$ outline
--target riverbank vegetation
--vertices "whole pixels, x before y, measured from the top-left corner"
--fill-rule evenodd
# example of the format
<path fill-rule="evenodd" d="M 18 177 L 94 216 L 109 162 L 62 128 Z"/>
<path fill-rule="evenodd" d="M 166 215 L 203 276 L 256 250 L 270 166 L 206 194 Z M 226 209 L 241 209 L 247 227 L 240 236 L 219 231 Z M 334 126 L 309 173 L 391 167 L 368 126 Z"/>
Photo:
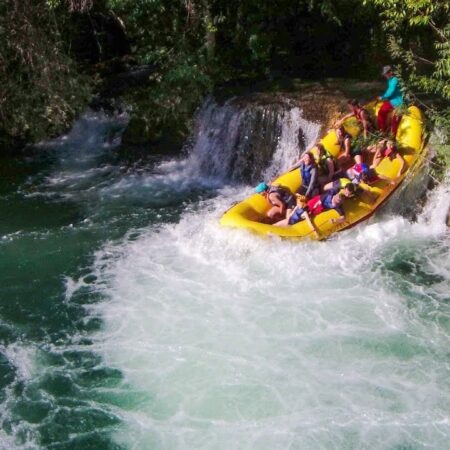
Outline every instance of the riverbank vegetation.
<path fill-rule="evenodd" d="M 328 77 L 347 77 L 365 80 L 380 79 L 380 67 L 390 62 L 401 77 L 408 99 L 424 108 L 433 126 L 438 127 L 442 143 L 448 139 L 450 124 L 450 9 L 448 0 L 345 0 L 338 2 L 330 0 L 183 0 L 14 0 L 5 0 L 0 6 L 0 33 L 4 43 L 0 48 L 0 145 L 2 150 L 60 133 L 102 88 L 105 79 L 112 73 L 145 64 L 148 70 L 145 82 L 121 94 L 133 107 L 133 114 L 150 141 L 160 139 L 164 130 L 177 130 L 181 139 L 187 134 L 193 113 L 205 96 L 220 89 L 231 92 L 239 86 L 251 86 L 261 81 L 297 78 L 305 80 L 319 80 Z"/>

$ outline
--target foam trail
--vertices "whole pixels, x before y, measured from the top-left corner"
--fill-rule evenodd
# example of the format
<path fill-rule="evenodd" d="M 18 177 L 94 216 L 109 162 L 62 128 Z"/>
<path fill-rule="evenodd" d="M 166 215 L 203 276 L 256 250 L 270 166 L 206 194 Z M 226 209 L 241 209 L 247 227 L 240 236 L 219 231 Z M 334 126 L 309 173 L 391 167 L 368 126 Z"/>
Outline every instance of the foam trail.
<path fill-rule="evenodd" d="M 310 242 L 294 243 L 262 239 L 240 231 L 224 229 L 217 225 L 219 215 L 240 191 L 227 188 L 217 198 L 201 202 L 199 211 L 185 213 L 179 223 L 145 231 L 139 239 L 107 247 L 96 256 L 99 288 L 109 300 L 92 308 L 92 314 L 102 316 L 106 329 L 98 336 L 96 345 L 107 363 L 122 370 L 128 382 L 150 398 L 124 417 L 127 426 L 117 439 L 131 448 L 261 448 L 344 448 L 445 447 L 450 430 L 448 421 L 449 379 L 445 361 L 450 340 L 448 291 L 445 299 L 438 278 L 418 294 L 410 289 L 420 290 L 419 269 L 437 278 L 450 270 L 448 259 L 442 254 L 448 246 L 448 237 L 440 227 L 429 227 L 426 236 L 422 225 L 396 216 L 345 232 L 325 243 Z M 412 252 L 416 269 L 401 282 L 391 283 L 399 275 L 396 257 L 406 250 Z M 441 275 L 427 257 L 441 258 Z M 426 314 L 430 299 L 440 314 Z M 441 242 L 436 250 L 430 251 L 430 242 Z"/>
<path fill-rule="evenodd" d="M 443 182 L 439 184 L 433 192 L 429 194 L 429 198 L 425 206 L 423 213 L 419 218 L 419 224 L 427 226 L 435 227 L 434 232 L 439 233 L 445 232 L 446 228 L 446 223 L 447 217 L 450 212 L 450 172 L 448 172 L 445 177 Z"/>

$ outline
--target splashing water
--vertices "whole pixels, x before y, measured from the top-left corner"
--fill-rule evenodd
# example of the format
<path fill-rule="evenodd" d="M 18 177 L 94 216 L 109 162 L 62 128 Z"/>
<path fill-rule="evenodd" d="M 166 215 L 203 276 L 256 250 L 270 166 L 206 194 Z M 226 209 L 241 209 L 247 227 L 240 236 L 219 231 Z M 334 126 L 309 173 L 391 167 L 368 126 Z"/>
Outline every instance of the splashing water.
<path fill-rule="evenodd" d="M 67 137 L 62 145 L 65 165 L 58 158 L 51 168 L 20 186 L 25 208 L 37 201 L 59 212 L 51 227 L 38 222 L 5 232 L 1 247 L 34 274 L 36 282 L 19 295 L 31 299 L 20 308 L 29 321 L 26 327 L 5 303 L 1 304 L 2 325 L 10 327 L 3 357 L 11 368 L 5 388 L 2 445 L 29 448 L 59 448 L 213 449 L 398 449 L 447 448 L 450 431 L 449 417 L 450 261 L 448 257 L 450 238 L 443 221 L 450 199 L 448 180 L 432 193 L 416 223 L 397 215 L 379 215 L 371 222 L 342 233 L 327 242 L 290 242 L 256 237 L 245 232 L 219 227 L 218 218 L 231 203 L 248 195 L 251 187 L 235 184 L 255 161 L 248 155 L 253 127 L 249 123 L 280 123 L 270 139 L 270 158 L 257 177 L 276 171 L 299 151 L 296 145 L 308 147 L 316 137 L 315 125 L 304 123 L 299 110 L 251 113 L 229 103 L 221 107 L 209 103 L 201 112 L 195 142 L 186 158 L 151 162 L 142 171 L 116 163 L 113 146 L 102 146 L 108 131 L 93 124 L 92 138 L 104 149 L 81 165 L 69 156 L 83 145 Z M 3 264 L 4 274 L 17 283 L 27 278 L 9 262 Z M 34 268 L 33 247 L 45 262 Z M 68 201 L 77 214 L 65 213 Z M 26 251 L 30 262 L 19 256 Z M 71 182 L 62 177 L 71 172 Z"/>
<path fill-rule="evenodd" d="M 286 105 L 260 105 L 256 103 L 247 103 L 242 105 L 236 99 L 232 99 L 222 106 L 218 106 L 214 101 L 207 101 L 198 116 L 198 125 L 193 137 L 194 143 L 190 149 L 190 154 L 186 161 L 184 179 L 214 179 L 216 183 L 220 180 L 221 185 L 234 181 L 243 182 L 254 182 L 262 178 L 267 180 L 287 170 L 305 149 L 311 147 L 318 136 L 320 125 L 309 122 L 303 119 L 299 108 Z"/>
<path fill-rule="evenodd" d="M 264 173 L 264 179 L 269 180 L 282 173 L 286 172 L 292 164 L 296 162 L 303 150 L 310 149 L 318 138 L 321 125 L 309 122 L 302 118 L 300 109 L 295 107 L 286 112 L 282 124 L 282 131 L 276 151 L 273 156 L 271 163 Z"/>
<path fill-rule="evenodd" d="M 119 438 L 134 448 L 422 448 L 431 444 L 434 448 L 445 448 L 449 431 L 448 414 L 449 391 L 448 370 L 448 349 L 450 330 L 448 238 L 398 217 L 355 230 L 325 244 L 263 241 L 247 234 L 218 228 L 217 219 L 227 201 L 216 199 L 204 204 L 201 213 L 185 214 L 180 223 L 144 233 L 137 239 L 117 247 L 107 247 L 97 254 L 96 267 L 106 267 L 102 272 L 103 294 L 111 299 L 92 308 L 105 321 L 106 327 L 97 340 L 107 364 L 120 368 L 131 385 L 148 395 L 139 408 L 124 416 L 129 428 Z"/>

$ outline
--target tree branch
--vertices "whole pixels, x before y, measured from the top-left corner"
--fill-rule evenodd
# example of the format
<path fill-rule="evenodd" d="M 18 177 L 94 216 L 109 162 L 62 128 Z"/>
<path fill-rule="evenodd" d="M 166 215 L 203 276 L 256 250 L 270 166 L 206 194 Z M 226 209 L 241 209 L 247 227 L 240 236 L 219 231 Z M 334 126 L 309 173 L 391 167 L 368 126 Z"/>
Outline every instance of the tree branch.
<path fill-rule="evenodd" d="M 422 62 L 426 64 L 432 65 L 434 66 L 435 64 L 436 63 L 420 56 L 416 55 L 413 53 L 411 53 L 413 58 L 418 61 Z"/>

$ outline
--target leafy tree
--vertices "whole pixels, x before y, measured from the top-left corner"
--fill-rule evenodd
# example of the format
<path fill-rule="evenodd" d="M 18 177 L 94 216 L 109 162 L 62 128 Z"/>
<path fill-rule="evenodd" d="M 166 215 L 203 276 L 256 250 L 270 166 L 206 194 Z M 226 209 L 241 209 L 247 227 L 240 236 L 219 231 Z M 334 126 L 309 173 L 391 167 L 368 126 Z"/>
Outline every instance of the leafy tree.
<path fill-rule="evenodd" d="M 58 19 L 52 10 L 44 0 L 5 0 L 0 3 L 0 34 L 2 41 L 0 48 L 0 145 L 7 146 L 15 143 L 34 141 L 62 131 L 66 127 L 70 125 L 78 111 L 84 107 L 89 91 L 88 85 L 77 73 L 71 60 L 62 52 L 61 47 Z"/>
<path fill-rule="evenodd" d="M 415 101 L 419 102 L 427 109 L 427 113 L 432 122 L 439 127 L 448 140 L 450 133 L 450 2 L 446 0 L 366 0 L 365 4 L 373 4 L 379 9 L 388 38 L 388 47 L 392 56 L 397 63 L 398 71 L 402 76 L 410 98 Z"/>

